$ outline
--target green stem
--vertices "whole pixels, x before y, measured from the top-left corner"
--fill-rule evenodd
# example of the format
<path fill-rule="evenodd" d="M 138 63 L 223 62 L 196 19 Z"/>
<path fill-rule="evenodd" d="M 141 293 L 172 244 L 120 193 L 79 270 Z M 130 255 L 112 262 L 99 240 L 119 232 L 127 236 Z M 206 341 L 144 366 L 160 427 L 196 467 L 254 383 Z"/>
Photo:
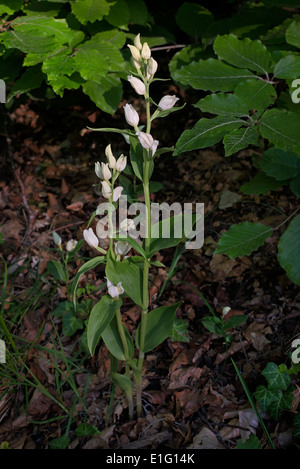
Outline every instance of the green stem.
<path fill-rule="evenodd" d="M 123 325 L 121 315 L 120 309 L 118 309 L 116 313 L 116 315 L 118 330 L 122 343 L 124 351 L 125 361 L 125 374 L 130 380 L 130 371 L 129 367 L 128 362 L 130 359 L 128 345 Z M 133 420 L 133 401 L 132 394 L 127 393 L 128 404 L 129 412 L 129 418 Z"/>

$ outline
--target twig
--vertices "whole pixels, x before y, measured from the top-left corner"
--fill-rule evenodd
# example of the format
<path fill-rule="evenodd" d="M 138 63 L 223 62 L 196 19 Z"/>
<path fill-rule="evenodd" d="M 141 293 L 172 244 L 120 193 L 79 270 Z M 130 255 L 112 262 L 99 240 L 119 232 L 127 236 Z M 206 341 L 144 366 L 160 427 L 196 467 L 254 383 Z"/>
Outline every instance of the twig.
<path fill-rule="evenodd" d="M 169 45 L 158 47 L 151 48 L 151 52 L 152 51 L 167 50 L 168 51 L 172 49 L 181 48 L 187 47 L 186 46 L 186 44 L 182 44 L 180 45 Z"/>
<path fill-rule="evenodd" d="M 28 214 L 29 218 L 29 220 L 27 224 L 27 228 L 26 233 L 24 239 L 29 238 L 33 230 L 33 224 L 36 217 L 37 213 L 32 210 L 29 205 L 27 199 L 25 191 L 24 185 L 20 176 L 20 168 L 16 168 L 18 169 L 14 170 L 14 174 L 17 180 L 21 190 L 23 204 Z"/>

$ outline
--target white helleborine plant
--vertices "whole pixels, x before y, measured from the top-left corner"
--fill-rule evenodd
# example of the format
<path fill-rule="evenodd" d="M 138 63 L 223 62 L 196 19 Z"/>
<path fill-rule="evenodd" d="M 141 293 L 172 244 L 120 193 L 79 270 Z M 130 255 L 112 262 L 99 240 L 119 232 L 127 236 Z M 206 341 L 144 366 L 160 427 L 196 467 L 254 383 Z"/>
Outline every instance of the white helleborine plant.
<path fill-rule="evenodd" d="M 154 77 L 159 65 L 151 55 L 151 50 L 147 42 L 142 43 L 139 33 L 134 39 L 134 44 L 128 46 L 131 53 L 131 61 L 136 70 L 126 78 L 137 94 L 143 97 L 146 120 L 142 132 L 139 126 L 140 119 L 138 113 L 131 104 L 124 104 L 124 117 L 131 130 L 109 129 L 105 128 L 94 130 L 111 131 L 123 135 L 130 146 L 130 158 L 132 165 L 133 182 L 132 186 L 137 200 L 139 196 L 136 184 L 136 178 L 141 180 L 144 193 L 146 232 L 142 243 L 135 240 L 136 226 L 133 219 L 125 218 L 119 224 L 119 230 L 114 225 L 114 217 L 117 206 L 121 209 L 121 200 L 118 205 L 124 187 L 115 183 L 127 164 L 127 157 L 122 154 L 116 160 L 110 144 L 105 148 L 106 163 L 95 163 L 95 172 L 101 181 L 103 198 L 109 199 L 109 205 L 112 209 L 107 209 L 107 215 L 99 220 L 96 229 L 97 237 L 91 228 L 84 230 L 83 235 L 88 244 L 105 255 L 96 258 L 97 262 L 106 263 L 106 275 L 114 281 L 107 280 L 108 295 L 101 296 L 99 310 L 103 319 L 107 312 L 108 318 L 114 317 L 107 330 L 107 322 L 100 320 L 98 314 L 91 314 L 88 323 L 88 345 L 92 354 L 95 349 L 95 344 L 106 330 L 107 338 L 111 339 L 111 348 L 107 345 L 111 354 L 119 360 L 113 343 L 118 337 L 118 350 L 121 346 L 126 379 L 120 379 L 120 374 L 112 371 L 112 376 L 118 377 L 118 385 L 124 389 L 128 402 L 129 419 L 133 419 L 133 389 L 135 389 L 137 417 L 142 415 L 142 387 L 144 356 L 145 352 L 149 350 L 146 336 L 153 332 L 155 346 L 157 337 L 161 342 L 166 339 L 173 326 L 176 311 L 179 304 L 158 307 L 151 311 L 152 321 L 148 322 L 147 316 L 150 311 L 149 270 L 152 264 L 153 248 L 150 229 L 152 220 L 151 207 L 150 181 L 154 163 L 152 157 L 156 154 L 159 143 L 151 134 L 152 123 L 155 118 L 165 116 L 170 112 L 161 112 L 171 110 L 178 100 L 177 96 L 167 95 L 163 96 L 157 105 L 150 97 L 149 86 L 158 79 Z M 124 293 L 141 308 L 140 321 L 136 344 L 136 357 L 133 361 L 134 340 L 126 329 L 122 321 L 121 308 L 123 303 L 120 297 Z M 98 246 L 99 240 L 104 238 L 103 233 L 109 233 L 109 247 L 107 251 Z M 135 249 L 135 254 L 124 259 L 131 249 Z M 156 324 L 153 318 L 157 312 L 159 319 Z M 151 106 L 157 107 L 151 116 Z M 95 215 L 105 214 L 99 210 L 97 214 L 97 209 Z M 103 230 L 107 223 L 109 230 Z M 159 241 L 153 245 L 161 246 Z M 135 379 L 135 388 L 131 381 Z"/>

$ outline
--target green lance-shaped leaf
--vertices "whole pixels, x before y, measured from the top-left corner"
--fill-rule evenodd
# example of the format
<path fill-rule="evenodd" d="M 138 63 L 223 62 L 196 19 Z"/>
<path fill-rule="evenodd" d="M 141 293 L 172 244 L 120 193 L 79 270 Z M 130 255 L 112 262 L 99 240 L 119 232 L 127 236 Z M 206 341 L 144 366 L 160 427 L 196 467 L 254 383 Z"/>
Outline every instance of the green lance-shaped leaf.
<path fill-rule="evenodd" d="M 81 266 L 78 271 L 73 280 L 71 290 L 72 297 L 74 305 L 75 309 L 76 307 L 76 292 L 80 278 L 83 274 L 92 269 L 105 262 L 106 258 L 105 256 L 98 256 L 92 259 L 91 259 Z"/>
<path fill-rule="evenodd" d="M 214 50 L 220 59 L 224 60 L 230 64 L 241 68 L 245 68 L 256 71 L 259 75 L 266 74 L 271 71 L 273 61 L 270 53 L 261 41 L 247 38 L 241 40 L 232 34 L 228 34 L 230 35 L 218 36 L 214 43 Z"/>
<path fill-rule="evenodd" d="M 127 399 L 133 398 L 132 397 L 132 382 L 129 377 L 126 376 L 118 373 L 113 373 L 112 375 L 112 379 L 115 383 L 118 386 L 123 390 L 125 394 Z"/>
<path fill-rule="evenodd" d="M 170 306 L 165 306 L 159 307 L 151 311 L 147 315 L 146 328 L 144 345 L 142 349 L 143 352 L 147 352 L 152 350 L 164 341 L 168 337 L 172 334 L 172 330 L 175 319 L 176 312 L 180 304 L 181 303 L 176 303 Z M 141 339 L 140 334 L 140 324 L 137 329 L 136 338 L 136 342 L 138 347 L 140 348 L 140 343 Z"/>
<path fill-rule="evenodd" d="M 239 69 L 213 58 L 210 58 L 206 60 L 201 60 L 198 62 L 193 62 L 186 66 L 182 66 L 179 70 L 175 71 L 173 75 L 174 80 L 184 85 L 190 86 L 196 89 L 215 91 L 233 91 L 238 84 L 247 79 L 253 79 L 257 81 L 258 77 L 250 71 L 246 69 Z"/>
<path fill-rule="evenodd" d="M 292 151 L 296 153 L 300 153 L 300 142 L 299 138 L 300 118 L 300 113 L 288 111 L 281 109 L 272 109 L 266 111 L 259 121 L 259 130 L 262 136 L 267 139 L 280 149 Z"/>
<path fill-rule="evenodd" d="M 121 282 L 124 289 L 126 295 L 130 297 L 136 305 L 143 306 L 142 283 L 142 272 L 140 268 L 133 262 L 129 259 L 125 259 L 121 261 L 117 261 L 113 259 L 108 255 L 107 257 L 106 272 L 106 276 L 112 283 L 116 285 Z"/>
<path fill-rule="evenodd" d="M 228 116 L 218 116 L 211 119 L 204 118 L 199 120 L 191 130 L 185 130 L 181 135 L 175 146 L 174 156 L 179 154 L 185 152 L 214 145 L 222 139 L 227 133 L 239 128 L 244 122 L 243 120 Z"/>
<path fill-rule="evenodd" d="M 51 261 L 48 261 L 46 266 L 47 268 L 47 270 L 56 280 L 66 282 L 67 278 L 67 276 L 65 270 L 63 266 L 60 262 L 53 260 L 49 260 Z"/>
<path fill-rule="evenodd" d="M 300 76 L 300 57 L 292 54 L 286 56 L 279 60 L 274 69 L 274 76 L 279 78 L 288 79 L 293 79 Z"/>
<path fill-rule="evenodd" d="M 290 151 L 289 152 L 276 148 L 270 148 L 263 153 L 262 158 L 259 163 L 259 167 L 269 176 L 274 178 L 279 181 L 287 180 L 296 176 L 300 171 L 300 156 Z"/>
<path fill-rule="evenodd" d="M 122 341 L 119 333 L 117 320 L 115 315 L 103 332 L 101 336 L 106 346 L 111 353 L 115 357 L 119 360 L 125 360 L 125 354 Z M 134 345 L 130 335 L 127 329 L 124 324 L 122 324 L 127 342 L 129 358 L 132 358 L 134 353 Z"/>
<path fill-rule="evenodd" d="M 91 355 L 93 355 L 96 347 L 100 339 L 103 332 L 109 324 L 114 317 L 116 312 L 122 305 L 122 300 L 114 299 L 107 295 L 104 295 L 98 303 L 92 308 L 88 322 L 87 327 L 87 339 L 88 347 L 90 351 Z"/>
<path fill-rule="evenodd" d="M 236 225 L 232 225 L 229 230 L 220 237 L 215 254 L 227 254 L 230 258 L 241 257 L 245 255 L 249 255 L 264 243 L 267 238 L 272 235 L 272 229 L 260 223 L 243 222 L 243 223 Z"/>
<path fill-rule="evenodd" d="M 225 156 L 229 156 L 247 147 L 252 144 L 253 145 L 257 144 L 258 135 L 257 128 L 248 126 L 247 127 L 243 127 L 230 132 L 224 136 L 223 142 L 225 150 Z"/>
<path fill-rule="evenodd" d="M 28 92 L 34 89 L 39 88 L 44 78 L 44 74 L 41 72 L 40 65 L 38 65 L 31 67 L 27 68 L 18 80 L 16 80 L 12 87 L 11 91 L 8 96 L 7 101 L 8 103 L 14 96 L 23 94 Z"/>
<path fill-rule="evenodd" d="M 278 259 L 281 266 L 286 272 L 288 276 L 296 285 L 300 285 L 300 220 L 300 215 L 297 215 L 292 221 L 281 237 L 278 246 Z"/>

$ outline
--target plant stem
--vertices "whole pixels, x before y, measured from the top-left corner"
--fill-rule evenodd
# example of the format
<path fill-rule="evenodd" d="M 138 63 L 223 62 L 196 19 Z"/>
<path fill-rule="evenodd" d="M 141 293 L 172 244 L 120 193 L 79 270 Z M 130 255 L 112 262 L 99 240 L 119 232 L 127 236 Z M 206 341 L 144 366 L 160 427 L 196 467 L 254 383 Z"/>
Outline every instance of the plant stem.
<path fill-rule="evenodd" d="M 124 351 L 125 361 L 125 372 L 126 376 L 130 379 L 130 371 L 128 363 L 129 359 L 130 359 L 128 345 L 123 325 L 121 315 L 120 309 L 119 308 L 116 312 L 116 316 L 118 328 L 118 330 L 122 343 Z M 127 393 L 128 404 L 129 412 L 129 418 L 133 420 L 133 402 L 132 393 Z"/>

